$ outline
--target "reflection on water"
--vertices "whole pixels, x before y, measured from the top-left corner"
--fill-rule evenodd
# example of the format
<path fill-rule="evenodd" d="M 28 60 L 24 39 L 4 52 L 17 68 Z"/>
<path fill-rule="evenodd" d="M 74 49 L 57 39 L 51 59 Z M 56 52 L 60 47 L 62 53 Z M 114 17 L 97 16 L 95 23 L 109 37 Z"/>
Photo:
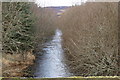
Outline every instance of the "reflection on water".
<path fill-rule="evenodd" d="M 62 41 L 61 37 L 62 33 L 59 29 L 57 29 L 55 35 L 51 41 L 45 44 L 45 48 L 43 48 L 44 52 L 42 56 L 38 56 L 38 58 L 36 64 L 35 71 L 34 75 L 38 77 L 66 77 L 70 76 L 70 74 L 67 69 L 66 70 L 65 64 L 63 60 L 64 60 L 64 52 L 62 48 L 61 41 Z"/>

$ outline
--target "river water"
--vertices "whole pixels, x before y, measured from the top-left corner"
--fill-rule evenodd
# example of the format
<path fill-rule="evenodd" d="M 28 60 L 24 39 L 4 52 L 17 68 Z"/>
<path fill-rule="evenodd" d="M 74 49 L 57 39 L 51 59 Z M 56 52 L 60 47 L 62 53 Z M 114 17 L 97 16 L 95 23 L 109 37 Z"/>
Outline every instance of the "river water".
<path fill-rule="evenodd" d="M 51 41 L 44 44 L 43 53 L 43 55 L 39 55 L 36 57 L 38 57 L 35 64 L 34 74 L 35 76 L 40 78 L 43 77 L 51 78 L 58 77 L 68 77 L 72 74 L 70 74 L 68 69 L 67 68 L 65 63 L 64 62 L 65 58 L 64 57 L 64 52 L 62 48 L 62 40 L 61 35 L 62 37 L 62 32 L 58 29 L 57 29 L 53 38 Z"/>

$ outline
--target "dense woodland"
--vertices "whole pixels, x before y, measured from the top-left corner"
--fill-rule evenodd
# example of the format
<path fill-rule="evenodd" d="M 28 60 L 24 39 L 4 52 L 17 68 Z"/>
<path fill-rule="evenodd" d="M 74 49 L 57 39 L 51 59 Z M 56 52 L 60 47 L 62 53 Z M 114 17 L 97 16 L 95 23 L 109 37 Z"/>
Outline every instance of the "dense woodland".
<path fill-rule="evenodd" d="M 96 3 L 92 2 L 91 3 L 87 3 L 83 4 L 80 6 L 75 6 L 68 9 L 61 17 L 59 23 L 60 21 L 60 26 L 63 32 L 63 43 L 68 59 L 67 64 L 68 62 L 68 66 L 70 66 L 71 72 L 75 73 L 76 75 L 87 76 L 112 76 L 119 75 L 119 71 L 120 71 L 118 64 L 119 64 L 118 45 L 118 3 L 111 3 L 105 2 L 107 3 L 94 2 Z"/>

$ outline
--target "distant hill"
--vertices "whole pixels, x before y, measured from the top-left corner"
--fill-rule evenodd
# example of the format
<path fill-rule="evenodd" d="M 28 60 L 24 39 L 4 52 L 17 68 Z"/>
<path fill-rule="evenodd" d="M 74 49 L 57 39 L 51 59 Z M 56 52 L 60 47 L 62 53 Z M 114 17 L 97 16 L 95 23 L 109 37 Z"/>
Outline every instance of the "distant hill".
<path fill-rule="evenodd" d="M 69 6 L 49 6 L 51 7 L 46 7 L 44 8 L 49 8 L 53 9 L 57 11 L 61 11 L 59 10 L 64 9 L 71 7 Z"/>
<path fill-rule="evenodd" d="M 68 6 L 49 6 L 51 7 L 46 7 L 44 8 L 49 8 L 60 9 L 64 9 L 70 7 Z"/>
<path fill-rule="evenodd" d="M 45 8 L 54 10 L 56 13 L 56 14 L 61 13 L 62 13 L 61 10 L 64 10 L 70 7 L 71 6 L 52 6 L 48 7 L 45 7 Z M 58 14 L 57 16 L 59 16 Z"/>

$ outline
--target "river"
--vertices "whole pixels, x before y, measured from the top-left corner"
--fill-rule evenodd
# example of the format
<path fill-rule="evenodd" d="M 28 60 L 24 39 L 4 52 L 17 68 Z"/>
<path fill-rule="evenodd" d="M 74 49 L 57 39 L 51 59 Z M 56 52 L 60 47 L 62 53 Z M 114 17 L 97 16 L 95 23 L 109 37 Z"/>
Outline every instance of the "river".
<path fill-rule="evenodd" d="M 65 60 L 64 56 L 64 52 L 62 48 L 62 37 L 61 39 L 62 34 L 61 30 L 57 29 L 54 36 L 52 40 L 44 44 L 43 53 L 42 55 L 38 55 L 36 61 L 34 71 L 34 76 L 38 77 L 39 78 L 47 77 L 48 78 L 63 77 L 69 77 L 71 74 L 67 68 L 67 67 L 64 61 Z"/>

